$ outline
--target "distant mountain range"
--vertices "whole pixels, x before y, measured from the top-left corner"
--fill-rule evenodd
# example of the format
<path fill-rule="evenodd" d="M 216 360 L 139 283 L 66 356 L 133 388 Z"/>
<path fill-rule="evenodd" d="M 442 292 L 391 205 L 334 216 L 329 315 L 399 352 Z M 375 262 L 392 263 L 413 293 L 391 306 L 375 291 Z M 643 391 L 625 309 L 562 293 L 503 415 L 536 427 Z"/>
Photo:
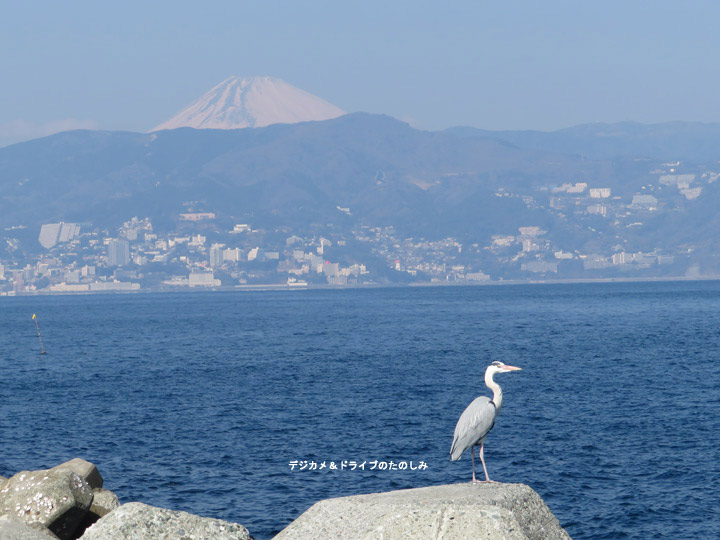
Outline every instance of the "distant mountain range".
<path fill-rule="evenodd" d="M 484 137 L 460 137 L 450 132 L 424 132 L 387 116 L 357 113 L 322 122 L 280 124 L 258 129 L 220 130 L 182 128 L 146 134 L 123 132 L 71 131 L 0 149 L 0 226 L 34 225 L 49 221 L 91 222 L 107 226 L 133 215 L 147 215 L 156 220 L 171 219 L 191 200 L 195 207 L 264 224 L 277 223 L 295 226 L 338 219 L 337 206 L 350 207 L 354 220 L 431 231 L 451 232 L 460 220 L 465 228 L 505 221 L 517 201 L 500 201 L 492 195 L 499 186 L 518 187 L 602 177 L 612 171 L 606 164 L 553 153 L 528 150 Z"/>
<path fill-rule="evenodd" d="M 507 142 L 521 148 L 531 149 L 575 155 L 590 159 L 642 158 L 667 159 L 697 162 L 714 161 L 720 159 L 720 123 L 682 122 L 670 122 L 651 125 L 631 122 L 613 123 L 614 124 L 596 123 L 576 126 L 551 132 L 533 131 L 491 131 L 467 127 L 450 128 L 447 132 L 466 137 L 484 137 Z"/>
<path fill-rule="evenodd" d="M 630 205 L 634 196 L 657 188 L 661 174 L 688 172 L 698 178 L 720 169 L 720 124 L 594 124 L 553 132 L 494 132 L 469 128 L 455 128 L 438 132 L 421 131 L 388 116 L 354 113 L 323 121 L 272 125 L 264 128 L 226 130 L 181 128 L 150 133 L 70 131 L 0 149 L 0 228 L 26 227 L 35 245 L 41 223 L 61 222 L 86 223 L 111 230 L 133 216 L 150 217 L 156 227 L 173 227 L 182 211 L 215 212 L 220 224 L 247 223 L 260 227 L 299 230 L 348 229 L 358 225 L 393 227 L 403 236 L 418 238 L 454 237 L 464 242 L 487 244 L 493 235 L 512 234 L 521 226 L 538 226 L 566 244 L 592 248 L 594 241 L 609 246 L 627 241 L 637 247 L 693 246 L 713 252 L 720 243 L 720 219 L 717 212 L 720 182 L 699 184 L 701 195 L 692 200 L 667 187 L 661 203 L 666 212 L 621 222 L 598 217 L 578 218 L 571 207 L 558 212 L 552 206 L 552 189 L 563 184 L 585 183 L 590 187 L 610 188 L 619 205 Z"/>
<path fill-rule="evenodd" d="M 232 76 L 217 85 L 171 118 L 157 126 L 151 131 L 155 131 L 190 127 L 198 129 L 230 129 L 263 127 L 274 124 L 289 124 L 308 121 L 320 121 L 335 118 L 346 113 L 341 109 L 303 90 L 297 88 L 280 79 L 266 76 L 243 78 Z"/>

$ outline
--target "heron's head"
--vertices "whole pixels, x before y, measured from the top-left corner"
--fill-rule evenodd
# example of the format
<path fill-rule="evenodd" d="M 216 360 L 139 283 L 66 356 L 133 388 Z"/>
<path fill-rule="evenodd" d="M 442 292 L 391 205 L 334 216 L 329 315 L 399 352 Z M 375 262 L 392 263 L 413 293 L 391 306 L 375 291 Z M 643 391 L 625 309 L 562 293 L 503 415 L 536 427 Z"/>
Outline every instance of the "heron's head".
<path fill-rule="evenodd" d="M 504 363 L 498 361 L 494 361 L 487 367 L 486 373 L 493 374 L 498 373 L 502 373 L 521 370 L 521 368 L 504 364 Z"/>

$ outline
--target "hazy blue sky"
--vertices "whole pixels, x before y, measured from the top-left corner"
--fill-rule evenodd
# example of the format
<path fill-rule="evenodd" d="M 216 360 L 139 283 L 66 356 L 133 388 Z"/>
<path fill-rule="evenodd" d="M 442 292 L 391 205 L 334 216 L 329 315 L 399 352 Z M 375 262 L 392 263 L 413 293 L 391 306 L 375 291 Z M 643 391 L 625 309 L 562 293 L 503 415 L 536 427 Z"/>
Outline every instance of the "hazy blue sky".
<path fill-rule="evenodd" d="M 716 24 L 720 18 L 720 2 L 708 1 L 446 1 L 211 1 L 59 1 L 0 2 L 0 143 L 41 135 L 67 126 L 145 131 L 166 119 L 229 75 L 272 75 L 315 94 L 348 111 L 386 113 L 425 129 L 442 129 L 456 124 L 494 129 L 556 129 L 586 122 L 694 120 L 720 122 L 720 39 Z"/>

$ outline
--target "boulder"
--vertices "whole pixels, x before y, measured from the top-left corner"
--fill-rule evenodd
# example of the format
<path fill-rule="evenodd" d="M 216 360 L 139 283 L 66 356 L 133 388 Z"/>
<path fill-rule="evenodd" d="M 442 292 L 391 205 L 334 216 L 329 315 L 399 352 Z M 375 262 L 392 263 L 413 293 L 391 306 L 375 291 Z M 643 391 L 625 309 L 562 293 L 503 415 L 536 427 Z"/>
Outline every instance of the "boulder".
<path fill-rule="evenodd" d="M 95 465 L 81 458 L 75 458 L 52 468 L 51 470 L 68 469 L 84 478 L 92 489 L 103 487 L 103 479 Z"/>
<path fill-rule="evenodd" d="M 467 483 L 404 490 L 323 500 L 315 504 L 276 536 L 273 540 L 307 539 L 322 540 L 326 539 L 363 540 L 377 539 L 390 540 L 430 539 L 459 540 L 479 538 L 490 540 L 570 540 L 569 536 L 538 494 L 525 484 Z"/>
<path fill-rule="evenodd" d="M 4 515 L 0 517 L 0 539 L 5 540 L 57 540 L 57 537 L 48 530 L 40 527 L 36 528 L 29 525 L 19 518 L 9 515 Z"/>
<path fill-rule="evenodd" d="M 29 525 L 45 527 L 63 540 L 71 538 L 77 526 L 90 508 L 93 497 L 92 490 L 84 478 L 68 469 L 29 471 L 20 472 L 9 479 L 0 490 L 0 515 L 7 514 L 17 517 Z"/>
<path fill-rule="evenodd" d="M 114 510 L 99 520 L 84 533 L 81 540 L 194 540 L 247 540 L 251 538 L 246 528 L 241 525 L 216 519 L 200 517 L 184 512 L 154 507 L 140 503 L 127 503 Z"/>
<path fill-rule="evenodd" d="M 101 518 L 120 506 L 118 498 L 113 492 L 102 488 L 97 488 L 93 490 L 93 502 L 88 512 L 78 526 L 76 533 L 76 537 L 81 535 L 88 528 L 95 523 Z"/>
<path fill-rule="evenodd" d="M 120 506 L 118 497 L 111 491 L 101 488 L 97 488 L 93 490 L 93 501 L 89 511 L 100 518 L 106 515 Z"/>

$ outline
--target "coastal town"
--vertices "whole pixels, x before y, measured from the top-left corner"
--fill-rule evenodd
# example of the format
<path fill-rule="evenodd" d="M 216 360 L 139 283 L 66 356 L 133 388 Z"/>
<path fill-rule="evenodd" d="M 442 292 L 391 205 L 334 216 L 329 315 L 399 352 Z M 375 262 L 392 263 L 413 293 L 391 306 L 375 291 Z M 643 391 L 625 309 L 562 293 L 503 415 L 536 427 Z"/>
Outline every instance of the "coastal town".
<path fill-rule="evenodd" d="M 698 200 L 720 174 L 709 171 L 698 173 L 677 172 L 679 163 L 667 163 L 652 172 L 657 180 L 630 195 L 615 195 L 611 188 L 581 181 L 544 186 L 523 194 L 499 187 L 494 197 L 520 199 L 527 208 L 543 211 L 555 225 L 551 230 L 538 223 L 518 223 L 515 228 L 475 239 L 449 237 L 433 239 L 407 237 L 391 226 L 354 225 L 346 229 L 329 224 L 314 231 L 297 231 L 287 227 L 258 227 L 251 223 L 234 223 L 210 210 L 180 212 L 175 216 L 174 227 L 157 230 L 149 217 L 131 217 L 114 230 L 95 228 L 92 223 L 45 223 L 38 230 L 36 251 L 22 252 L 13 245 L 12 228 L 5 230 L 6 256 L 0 260 L 0 295 L 28 294 L 278 288 L 337 287 L 400 284 L 478 284 L 511 281 L 540 281 L 570 279 L 685 277 L 693 266 L 693 245 L 650 245 L 642 234 L 643 222 Z M 337 205 L 338 214 L 352 215 L 352 208 Z M 582 230 L 582 235 L 562 234 L 572 230 Z M 581 245 L 576 242 L 577 237 L 588 238 Z"/>

